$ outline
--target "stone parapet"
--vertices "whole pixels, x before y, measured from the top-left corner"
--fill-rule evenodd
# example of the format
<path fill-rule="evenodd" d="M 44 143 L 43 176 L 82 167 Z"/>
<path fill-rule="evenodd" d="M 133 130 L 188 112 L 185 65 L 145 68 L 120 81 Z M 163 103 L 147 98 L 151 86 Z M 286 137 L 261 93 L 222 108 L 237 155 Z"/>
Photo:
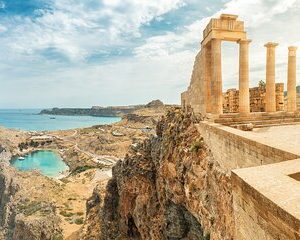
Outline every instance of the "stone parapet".
<path fill-rule="evenodd" d="M 256 167 L 234 170 L 232 172 L 233 200 L 233 205 L 235 214 L 236 232 L 235 239 L 243 240 L 262 239 L 284 239 L 295 240 L 300 239 L 300 232 L 299 228 L 300 224 L 300 194 L 299 196 L 300 188 L 300 159 L 296 159 L 279 163 Z"/>

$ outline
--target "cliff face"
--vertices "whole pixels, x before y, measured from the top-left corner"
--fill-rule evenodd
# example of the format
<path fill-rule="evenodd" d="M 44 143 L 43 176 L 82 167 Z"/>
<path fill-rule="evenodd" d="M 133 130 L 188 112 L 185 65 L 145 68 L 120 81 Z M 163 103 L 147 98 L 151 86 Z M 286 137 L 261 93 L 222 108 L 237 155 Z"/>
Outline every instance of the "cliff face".
<path fill-rule="evenodd" d="M 55 208 L 49 203 L 36 202 L 31 200 L 25 195 L 21 193 L 22 188 L 26 188 L 29 186 L 24 186 L 20 180 L 16 171 L 9 166 L 9 160 L 11 155 L 7 152 L 4 149 L 0 155 L 0 240 L 35 240 L 40 239 L 47 240 L 62 239 L 62 231 L 59 225 L 60 220 L 55 213 Z"/>
<path fill-rule="evenodd" d="M 107 185 L 104 201 L 101 200 L 101 194 L 95 189 L 93 197 L 88 202 L 87 228 L 91 230 L 93 226 L 98 226 L 97 230 L 89 232 L 84 239 L 211 239 L 232 239 L 234 225 L 232 214 L 232 196 L 229 176 L 217 165 L 195 126 L 195 122 L 199 120 L 191 113 L 183 113 L 178 109 L 167 114 L 157 125 L 157 136 L 147 140 L 129 153 L 124 160 L 116 165 L 113 170 L 113 177 Z"/>

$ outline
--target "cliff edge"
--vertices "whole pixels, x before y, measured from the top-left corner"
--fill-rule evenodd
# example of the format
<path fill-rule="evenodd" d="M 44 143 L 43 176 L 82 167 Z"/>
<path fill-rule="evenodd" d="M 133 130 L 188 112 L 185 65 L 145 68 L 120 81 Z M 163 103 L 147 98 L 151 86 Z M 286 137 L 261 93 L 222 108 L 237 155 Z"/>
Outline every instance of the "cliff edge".
<path fill-rule="evenodd" d="M 113 176 L 107 186 L 105 194 L 96 188 L 91 198 L 87 203 L 88 214 L 83 239 L 175 239 L 201 239 L 232 239 L 234 227 L 232 213 L 232 198 L 230 176 L 220 168 L 194 125 L 200 120 L 191 112 L 184 113 L 179 109 L 174 109 L 162 118 L 157 125 L 156 135 L 131 150 L 123 161 L 119 161 L 113 169 Z"/>

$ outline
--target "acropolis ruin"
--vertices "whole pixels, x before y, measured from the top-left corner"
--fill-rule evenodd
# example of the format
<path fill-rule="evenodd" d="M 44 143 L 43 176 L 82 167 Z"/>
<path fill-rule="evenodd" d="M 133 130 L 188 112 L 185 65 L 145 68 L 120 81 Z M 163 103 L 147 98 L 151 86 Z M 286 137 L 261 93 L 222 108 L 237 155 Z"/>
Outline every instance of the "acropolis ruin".
<path fill-rule="evenodd" d="M 190 85 L 186 91 L 181 94 L 182 108 L 191 107 L 196 113 L 200 113 L 203 116 L 216 118 L 223 117 L 225 112 L 227 117 L 251 117 L 252 112 L 264 112 L 271 114 L 279 111 L 283 112 L 285 110 L 284 106 L 278 108 L 278 101 L 284 102 L 283 99 L 278 100 L 276 92 L 275 74 L 276 70 L 275 60 L 277 43 L 269 42 L 264 45 L 266 49 L 266 86 L 264 100 L 264 107 L 259 109 L 250 107 L 251 101 L 249 87 L 249 45 L 251 41 L 248 37 L 244 26 L 244 22 L 238 20 L 238 15 L 223 14 L 217 19 L 212 19 L 203 32 L 203 39 L 201 43 L 201 50 L 196 57 Z M 222 53 L 221 48 L 222 41 L 227 41 L 236 42 L 239 46 L 239 80 L 238 105 L 236 110 L 238 114 L 228 116 L 228 111 L 224 111 L 222 72 L 222 66 L 221 57 Z M 293 113 L 297 112 L 296 93 L 296 55 L 297 47 L 292 46 L 288 48 L 288 58 L 287 103 L 286 112 Z M 281 87 L 283 92 L 283 85 Z"/>
<path fill-rule="evenodd" d="M 249 45 L 251 41 L 247 36 L 243 22 L 238 20 L 237 15 L 222 14 L 219 18 L 211 20 L 203 32 L 203 38 L 200 51 L 196 56 L 190 84 L 187 90 L 181 94 L 182 108 L 187 112 L 192 109 L 195 114 L 201 116 L 202 121 L 196 124 L 199 132 L 208 146 L 217 164 L 231 179 L 233 197 L 232 201 L 234 220 L 229 226 L 234 226 L 234 239 L 241 240 L 260 240 L 264 239 L 281 240 L 295 240 L 300 239 L 300 147 L 300 133 L 299 94 L 296 89 L 296 57 L 297 47 L 291 45 L 287 50 L 287 92 L 284 91 L 284 84 L 275 81 L 276 67 L 276 48 L 279 43 L 269 42 L 260 48 L 266 52 L 266 75 L 260 79 L 266 78 L 266 82 L 261 81 L 257 87 L 249 88 Z M 239 89 L 229 89 L 224 91 L 222 79 L 221 45 L 222 41 L 236 42 L 239 46 Z M 216 235 L 211 235 L 212 239 L 226 239 Z"/>

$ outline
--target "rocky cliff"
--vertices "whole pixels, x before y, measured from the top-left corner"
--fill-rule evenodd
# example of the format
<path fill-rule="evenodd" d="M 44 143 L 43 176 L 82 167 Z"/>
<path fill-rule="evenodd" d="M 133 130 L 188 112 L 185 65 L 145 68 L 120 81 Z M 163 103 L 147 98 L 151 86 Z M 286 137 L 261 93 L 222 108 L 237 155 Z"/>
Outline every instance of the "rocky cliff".
<path fill-rule="evenodd" d="M 31 188 L 27 185 L 23 185 L 22 180 L 19 173 L 9 166 L 10 153 L 3 149 L 0 155 L 0 240 L 57 240 L 62 239 L 62 231 L 59 225 L 61 220 L 57 216 L 55 207 L 49 203 L 34 201 L 22 191 Z"/>
<path fill-rule="evenodd" d="M 109 182 L 104 194 L 96 188 L 92 197 L 87 203 L 88 212 L 83 239 L 170 239 L 174 240 L 185 239 L 232 239 L 234 227 L 232 213 L 232 197 L 230 179 L 229 175 L 219 167 L 195 126 L 196 122 L 200 120 L 190 112 L 184 113 L 177 109 L 168 113 L 157 125 L 157 135 L 145 141 L 136 148 L 131 150 L 123 161 L 119 161 L 113 170 L 113 177 Z"/>

